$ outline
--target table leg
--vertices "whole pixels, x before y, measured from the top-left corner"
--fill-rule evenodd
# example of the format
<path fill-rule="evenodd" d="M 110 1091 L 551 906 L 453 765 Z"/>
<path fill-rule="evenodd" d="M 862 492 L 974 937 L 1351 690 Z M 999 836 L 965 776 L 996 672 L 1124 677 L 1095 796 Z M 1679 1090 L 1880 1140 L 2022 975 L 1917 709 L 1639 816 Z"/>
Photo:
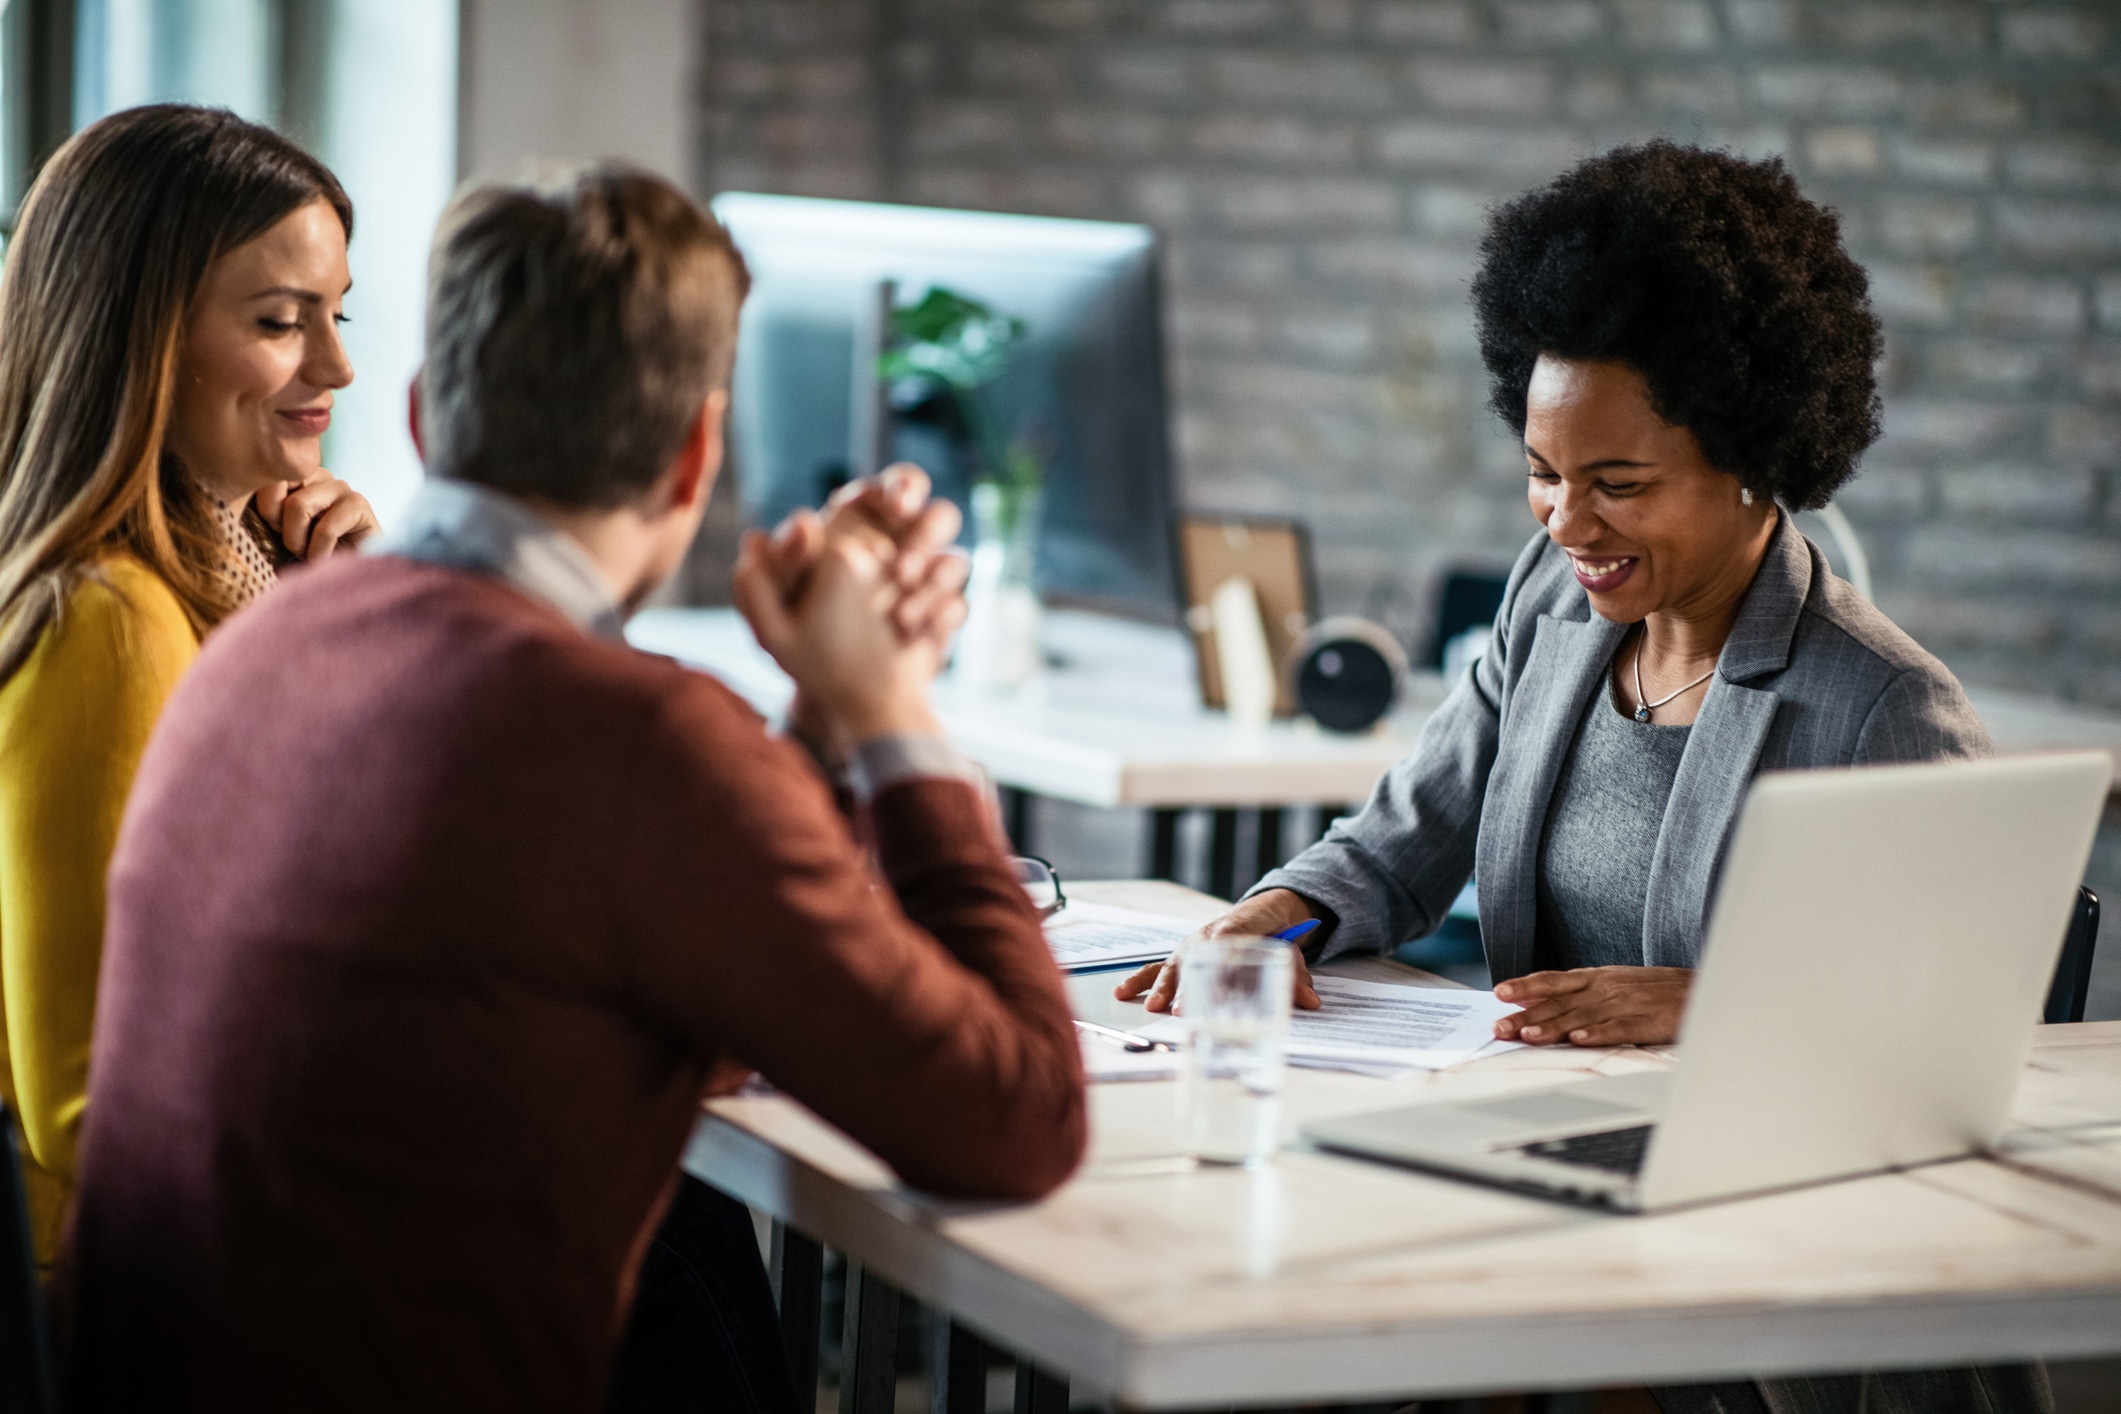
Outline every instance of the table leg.
<path fill-rule="evenodd" d="M 931 1414 L 985 1414 L 987 1370 L 991 1350 L 981 1338 L 938 1311 L 931 1312 L 934 1317 L 931 1346 Z"/>
<path fill-rule="evenodd" d="M 1209 873 L 1206 892 L 1220 899 L 1229 899 L 1234 891 L 1238 813 L 1233 807 L 1213 810 Z"/>
<path fill-rule="evenodd" d="M 839 1394 L 839 1414 L 893 1414 L 896 1382 L 896 1355 L 900 1291 L 850 1259 L 846 1267 L 845 1304 Z"/>
<path fill-rule="evenodd" d="M 1282 841 L 1284 815 L 1282 809 L 1277 807 L 1262 807 L 1258 813 L 1255 852 L 1255 880 L 1277 867 L 1283 862 Z"/>
<path fill-rule="evenodd" d="M 823 1245 L 775 1219 L 772 1227 L 770 1275 L 780 1315 L 780 1325 L 796 1388 L 806 1407 L 814 1401 L 818 1376 Z"/>
<path fill-rule="evenodd" d="M 1017 1368 L 1014 1398 L 1013 1414 L 1067 1414 L 1069 1402 L 1068 1384 L 1066 1380 L 1040 1369 L 1029 1361 L 1019 1360 Z"/>
<path fill-rule="evenodd" d="M 1150 850 L 1145 878 L 1177 881 L 1177 851 L 1178 829 L 1183 811 L 1172 808 L 1158 808 L 1152 811 Z"/>
<path fill-rule="evenodd" d="M 1021 855 L 1033 853 L 1032 827 L 1034 794 L 1030 791 L 1012 787 L 999 787 L 998 794 L 1005 828 L 1015 852 Z"/>

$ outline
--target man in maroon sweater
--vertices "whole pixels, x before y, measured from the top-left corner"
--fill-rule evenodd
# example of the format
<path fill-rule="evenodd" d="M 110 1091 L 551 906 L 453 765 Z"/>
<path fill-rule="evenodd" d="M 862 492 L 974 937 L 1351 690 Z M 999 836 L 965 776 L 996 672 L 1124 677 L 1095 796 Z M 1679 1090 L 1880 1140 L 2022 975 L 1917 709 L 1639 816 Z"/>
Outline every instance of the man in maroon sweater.
<path fill-rule="evenodd" d="M 667 184 L 601 168 L 555 188 L 489 188 L 458 201 L 437 236 L 418 404 L 430 481 L 391 552 L 306 572 L 217 631 L 170 703 L 142 765 L 116 855 L 77 1212 L 62 1276 L 70 1397 L 76 1408 L 598 1410 L 640 1254 L 669 1195 L 702 1094 L 756 1070 L 873 1149 L 914 1186 L 946 1194 L 1032 1198 L 1056 1186 L 1078 1162 L 1086 1134 L 1079 1060 L 1058 976 L 968 770 L 940 733 L 925 694 L 959 603 L 947 564 L 919 553 L 911 506 L 877 494 L 867 513 L 747 542 L 736 589 L 764 644 L 792 674 L 818 752 L 843 759 L 878 846 L 872 868 L 815 763 L 712 680 L 624 647 L 617 625 L 681 559 L 713 486 L 744 272 L 721 230 Z"/>

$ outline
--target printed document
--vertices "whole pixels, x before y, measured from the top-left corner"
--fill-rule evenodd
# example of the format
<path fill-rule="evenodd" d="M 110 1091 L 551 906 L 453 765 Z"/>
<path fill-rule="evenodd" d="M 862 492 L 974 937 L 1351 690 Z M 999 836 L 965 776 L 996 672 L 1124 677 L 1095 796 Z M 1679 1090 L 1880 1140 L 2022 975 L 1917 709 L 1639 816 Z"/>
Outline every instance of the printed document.
<path fill-rule="evenodd" d="M 1437 1070 L 1498 1051 L 1518 1048 L 1521 1043 L 1497 1041 L 1492 1034 L 1494 1021 L 1521 1009 L 1487 991 L 1413 987 L 1314 974 L 1313 983 L 1324 1006 L 1318 1011 L 1294 1011 L 1285 1048 L 1290 1065 L 1343 1069 L 1383 1077 L 1414 1070 Z M 1133 1030 L 1149 1040 L 1183 1041 L 1186 1029 L 1182 1017 L 1163 1016 Z"/>
<path fill-rule="evenodd" d="M 1071 900 L 1064 910 L 1045 921 L 1045 937 L 1063 972 L 1163 960 L 1200 928 L 1198 923 L 1111 905 Z"/>

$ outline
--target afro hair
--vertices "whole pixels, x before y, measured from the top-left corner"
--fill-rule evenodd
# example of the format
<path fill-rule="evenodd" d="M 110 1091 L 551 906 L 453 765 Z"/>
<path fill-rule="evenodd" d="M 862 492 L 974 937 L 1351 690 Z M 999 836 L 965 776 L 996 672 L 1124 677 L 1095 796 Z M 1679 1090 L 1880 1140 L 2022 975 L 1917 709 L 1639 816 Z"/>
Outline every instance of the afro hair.
<path fill-rule="evenodd" d="M 1864 271 L 1844 251 L 1835 214 L 1805 198 L 1779 157 L 1763 161 L 1659 140 L 1598 156 L 1491 213 L 1471 294 L 1495 412 L 1522 435 L 1529 381 L 1538 356 L 1623 363 L 1642 374 L 1658 415 L 1693 432 L 1710 464 L 1793 509 L 1820 509 L 1855 472 L 1857 459 L 1880 433 L 1880 404 L 1873 371 L 1883 346 Z"/>

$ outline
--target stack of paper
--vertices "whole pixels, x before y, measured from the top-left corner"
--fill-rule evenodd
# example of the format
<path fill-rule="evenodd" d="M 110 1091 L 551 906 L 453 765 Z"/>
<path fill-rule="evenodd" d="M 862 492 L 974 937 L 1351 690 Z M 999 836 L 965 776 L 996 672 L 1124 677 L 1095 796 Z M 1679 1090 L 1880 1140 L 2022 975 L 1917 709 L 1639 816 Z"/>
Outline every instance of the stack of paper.
<path fill-rule="evenodd" d="M 1321 1011 L 1294 1011 L 1285 1047 L 1291 1065 L 1347 1070 L 1384 1078 L 1449 1067 L 1487 1054 L 1518 1048 L 1522 1043 L 1497 1041 L 1493 1035 L 1494 1021 L 1521 1008 L 1498 1000 L 1492 992 L 1403 986 L 1316 975 L 1312 980 L 1323 1004 Z M 1182 1042 L 1186 1036 L 1183 1018 L 1165 1015 L 1132 1029 L 1146 1039 Z"/>
<path fill-rule="evenodd" d="M 1109 905 L 1071 900 L 1065 909 L 1045 922 L 1045 933 L 1049 946 L 1062 969 L 1070 972 L 1163 960 L 1198 930 L 1198 925 L 1167 916 Z"/>

